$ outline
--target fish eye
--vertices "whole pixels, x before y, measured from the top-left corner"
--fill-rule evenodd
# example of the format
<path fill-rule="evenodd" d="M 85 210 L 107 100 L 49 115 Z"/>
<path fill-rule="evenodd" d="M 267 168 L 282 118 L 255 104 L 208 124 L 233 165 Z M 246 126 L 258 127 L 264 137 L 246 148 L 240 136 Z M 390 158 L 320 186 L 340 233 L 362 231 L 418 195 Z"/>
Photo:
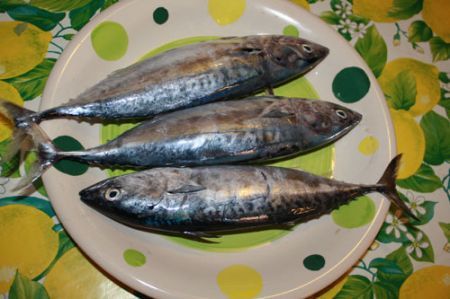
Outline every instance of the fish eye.
<path fill-rule="evenodd" d="M 338 116 L 339 117 L 343 119 L 346 119 L 348 117 L 346 112 L 342 110 L 339 109 L 335 111 Z"/>
<path fill-rule="evenodd" d="M 307 44 L 303 44 L 302 47 L 305 52 L 309 54 L 313 52 L 312 48 L 308 45 Z"/>
<path fill-rule="evenodd" d="M 120 198 L 121 193 L 120 189 L 114 188 L 110 188 L 106 190 L 105 195 L 105 199 L 112 201 L 116 200 Z"/>

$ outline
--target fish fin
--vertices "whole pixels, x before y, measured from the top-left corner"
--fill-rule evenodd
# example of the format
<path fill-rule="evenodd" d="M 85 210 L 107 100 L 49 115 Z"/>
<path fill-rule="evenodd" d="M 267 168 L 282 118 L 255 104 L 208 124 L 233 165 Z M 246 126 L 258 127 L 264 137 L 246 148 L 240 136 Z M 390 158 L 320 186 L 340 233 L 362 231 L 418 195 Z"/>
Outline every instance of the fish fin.
<path fill-rule="evenodd" d="M 405 213 L 410 217 L 417 221 L 420 221 L 411 211 L 409 207 L 405 204 L 399 196 L 396 189 L 396 178 L 402 154 L 399 154 L 391 160 L 384 173 L 380 179 L 377 184 L 382 186 L 384 188 L 380 191 L 392 202 Z"/>
<path fill-rule="evenodd" d="M 9 144 L 8 144 L 4 153 L 1 157 L 2 162 L 3 161 L 10 161 L 16 154 L 21 149 L 22 145 L 25 140 L 27 136 L 27 135 L 24 130 L 14 130 L 13 135 Z"/>
<path fill-rule="evenodd" d="M 272 87 L 272 86 L 269 85 L 266 89 L 266 93 L 268 96 L 272 96 L 274 95 L 274 91 Z"/>
<path fill-rule="evenodd" d="M 246 47 L 242 47 L 237 49 L 238 53 L 246 55 L 260 55 L 263 53 L 263 49 L 259 47 L 255 47 L 247 46 Z"/>
<path fill-rule="evenodd" d="M 262 118 L 278 118 L 291 117 L 295 116 L 295 114 L 287 111 L 277 110 L 271 110 L 266 112 L 261 115 Z"/>
<path fill-rule="evenodd" d="M 200 241 L 208 243 L 219 243 L 217 242 L 204 239 L 207 238 L 218 238 L 222 237 L 222 236 L 210 233 L 198 231 L 183 231 L 181 232 L 183 236 L 193 238 Z"/>
<path fill-rule="evenodd" d="M 39 121 L 39 113 L 26 109 L 4 99 L 0 98 L 0 113 L 7 117 L 11 121 L 13 122 L 16 127 L 24 127 L 28 126 L 32 123 Z"/>
<path fill-rule="evenodd" d="M 32 147 L 31 151 L 37 153 L 37 159 L 33 162 L 27 175 L 20 180 L 18 184 L 14 187 L 12 191 L 18 191 L 29 188 L 33 182 L 39 178 L 42 174 L 47 169 L 58 160 L 58 152 L 56 148 L 52 143 L 50 139 L 42 129 L 36 124 L 32 124 L 26 129 L 28 135 L 31 136 L 32 143 Z"/>
<path fill-rule="evenodd" d="M 191 193 L 201 191 L 206 189 L 205 187 L 200 185 L 194 184 L 187 184 L 178 188 L 170 190 L 169 190 L 166 192 L 172 194 L 181 193 Z"/>
<path fill-rule="evenodd" d="M 0 114 L 4 115 L 7 119 L 13 123 L 14 127 L 13 135 L 12 140 L 8 146 L 3 157 L 2 157 L 4 161 L 9 161 L 19 151 L 24 140 L 25 140 L 28 133 L 28 127 L 32 124 L 39 120 L 38 114 L 36 112 L 26 109 L 15 104 L 0 98 Z"/>

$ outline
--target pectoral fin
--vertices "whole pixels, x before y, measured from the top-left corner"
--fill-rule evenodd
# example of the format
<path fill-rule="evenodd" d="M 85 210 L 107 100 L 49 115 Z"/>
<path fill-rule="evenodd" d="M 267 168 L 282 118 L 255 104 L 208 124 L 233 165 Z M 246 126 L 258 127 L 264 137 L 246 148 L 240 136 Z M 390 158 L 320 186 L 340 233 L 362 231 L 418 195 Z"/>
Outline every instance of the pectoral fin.
<path fill-rule="evenodd" d="M 175 189 L 169 190 L 166 192 L 171 194 L 184 193 L 189 193 L 198 192 L 206 189 L 206 188 L 200 185 L 194 184 L 186 184 Z"/>
<path fill-rule="evenodd" d="M 294 113 L 286 111 L 278 110 L 271 110 L 262 114 L 261 117 L 266 118 L 279 118 L 290 117 L 294 117 L 295 115 Z"/>

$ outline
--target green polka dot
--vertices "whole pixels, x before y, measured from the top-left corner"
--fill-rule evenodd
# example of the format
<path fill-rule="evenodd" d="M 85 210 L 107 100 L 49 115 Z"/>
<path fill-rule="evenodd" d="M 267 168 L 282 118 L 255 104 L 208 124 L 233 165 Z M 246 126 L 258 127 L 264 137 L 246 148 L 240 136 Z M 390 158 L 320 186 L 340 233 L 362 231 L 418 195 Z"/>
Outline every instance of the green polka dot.
<path fill-rule="evenodd" d="M 283 34 L 288 36 L 299 37 L 299 31 L 296 27 L 292 25 L 289 25 L 283 28 Z"/>
<path fill-rule="evenodd" d="M 168 10 L 166 8 L 162 7 L 158 7 L 158 8 L 154 10 L 153 14 L 153 18 L 156 23 L 161 25 L 162 24 L 163 24 L 168 20 L 169 16 Z"/>
<path fill-rule="evenodd" d="M 307 256 L 303 261 L 303 264 L 306 269 L 313 271 L 317 271 L 323 268 L 325 264 L 325 259 L 322 255 L 316 254 L 315 254 Z"/>
<path fill-rule="evenodd" d="M 344 228 L 354 228 L 363 226 L 371 222 L 375 216 L 375 212 L 376 208 L 374 202 L 370 197 L 366 196 L 362 196 L 346 205 L 341 206 L 339 209 L 335 210 L 331 213 L 333 221 L 338 225 Z"/>
<path fill-rule="evenodd" d="M 66 160 L 62 160 L 55 163 L 54 166 L 55 168 L 64 173 L 74 176 L 83 175 L 87 170 L 89 166 L 76 161 Z M 65 151 L 75 151 L 84 149 L 82 145 L 78 141 L 72 137 L 68 136 L 60 136 L 53 140 L 53 142 L 58 149 Z"/>
<path fill-rule="evenodd" d="M 370 86 L 370 81 L 366 73 L 361 68 L 357 67 L 349 67 L 340 71 L 335 77 L 332 84 L 332 90 L 335 96 L 340 100 L 346 103 L 352 103 L 356 102 L 360 100 L 368 93 Z"/>
<path fill-rule="evenodd" d="M 124 251 L 123 256 L 123 257 L 127 264 L 134 267 L 138 267 L 143 266 L 146 262 L 146 257 L 144 254 L 137 250 L 133 249 L 128 249 Z"/>
<path fill-rule="evenodd" d="M 101 23 L 92 31 L 91 36 L 91 42 L 94 49 L 97 55 L 101 58 L 108 61 L 112 61 L 117 60 L 123 57 L 127 51 L 128 45 L 128 36 L 126 31 L 122 25 L 116 22 L 107 21 Z"/>

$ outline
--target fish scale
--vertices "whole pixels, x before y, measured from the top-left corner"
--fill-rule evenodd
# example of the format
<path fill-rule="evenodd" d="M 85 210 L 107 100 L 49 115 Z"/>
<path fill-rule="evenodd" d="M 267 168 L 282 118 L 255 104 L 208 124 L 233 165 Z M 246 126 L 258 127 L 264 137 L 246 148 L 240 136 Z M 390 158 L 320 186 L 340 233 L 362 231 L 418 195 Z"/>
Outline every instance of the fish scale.
<path fill-rule="evenodd" d="M 333 103 L 316 100 L 296 99 L 270 96 L 249 98 L 244 100 L 213 103 L 159 116 L 132 129 L 106 144 L 88 150 L 54 153 L 59 158 L 68 158 L 91 164 L 135 168 L 180 165 L 186 166 L 219 164 L 257 160 L 265 160 L 308 151 L 329 144 L 344 135 L 360 122 L 361 115 L 349 109 Z M 326 129 L 319 126 L 323 118 L 329 119 Z M 342 119 L 337 111 L 345 112 L 346 117 Z"/>
<path fill-rule="evenodd" d="M 59 159 L 66 158 L 97 165 L 141 168 L 162 165 L 184 165 L 197 164 L 193 161 L 176 160 L 185 153 L 170 152 L 167 156 L 174 156 L 170 162 L 163 158 L 161 163 L 151 157 L 152 151 L 145 152 L 150 146 L 152 139 L 147 143 L 131 148 L 126 152 L 111 147 L 106 151 L 91 151 L 87 154 L 79 152 L 61 153 L 52 145 L 38 124 L 42 121 L 57 118 L 73 118 L 78 120 L 114 122 L 150 118 L 160 114 L 206 104 L 211 102 L 241 98 L 281 84 L 304 74 L 320 63 L 329 53 L 328 48 L 301 38 L 279 35 L 255 35 L 240 37 L 228 37 L 175 48 L 138 62 L 114 72 L 76 97 L 61 106 L 38 112 L 31 111 L 0 99 L 0 112 L 14 123 L 14 140 L 7 150 L 6 158 L 12 158 L 19 149 L 25 138 L 31 136 L 32 145 L 39 153 L 38 165 L 34 166 L 28 176 L 21 180 L 16 188 L 28 186 L 35 180 L 51 165 Z M 260 154 L 247 156 L 240 154 L 240 160 L 259 158 Z M 226 156 L 223 161 L 233 161 L 235 154 L 231 152 L 231 160 Z M 220 162 L 222 157 L 210 162 Z M 256 150 L 249 148 L 246 152 Z M 133 158 L 130 153 L 138 157 Z"/>
<path fill-rule="evenodd" d="M 279 226 L 289 226 L 322 216 L 362 195 L 374 192 L 380 192 L 401 208 L 411 217 L 415 217 L 398 195 L 395 189 L 395 178 L 401 156 L 397 156 L 389 164 L 380 180 L 376 184 L 370 185 L 348 183 L 318 176 L 298 170 L 274 167 L 252 166 L 215 166 L 191 168 L 157 168 L 107 179 L 84 189 L 80 193 L 81 200 L 98 211 L 120 222 L 136 228 L 165 233 L 175 233 L 187 236 L 214 236 L 208 232 L 231 232 L 244 229 L 258 229 Z"/>

